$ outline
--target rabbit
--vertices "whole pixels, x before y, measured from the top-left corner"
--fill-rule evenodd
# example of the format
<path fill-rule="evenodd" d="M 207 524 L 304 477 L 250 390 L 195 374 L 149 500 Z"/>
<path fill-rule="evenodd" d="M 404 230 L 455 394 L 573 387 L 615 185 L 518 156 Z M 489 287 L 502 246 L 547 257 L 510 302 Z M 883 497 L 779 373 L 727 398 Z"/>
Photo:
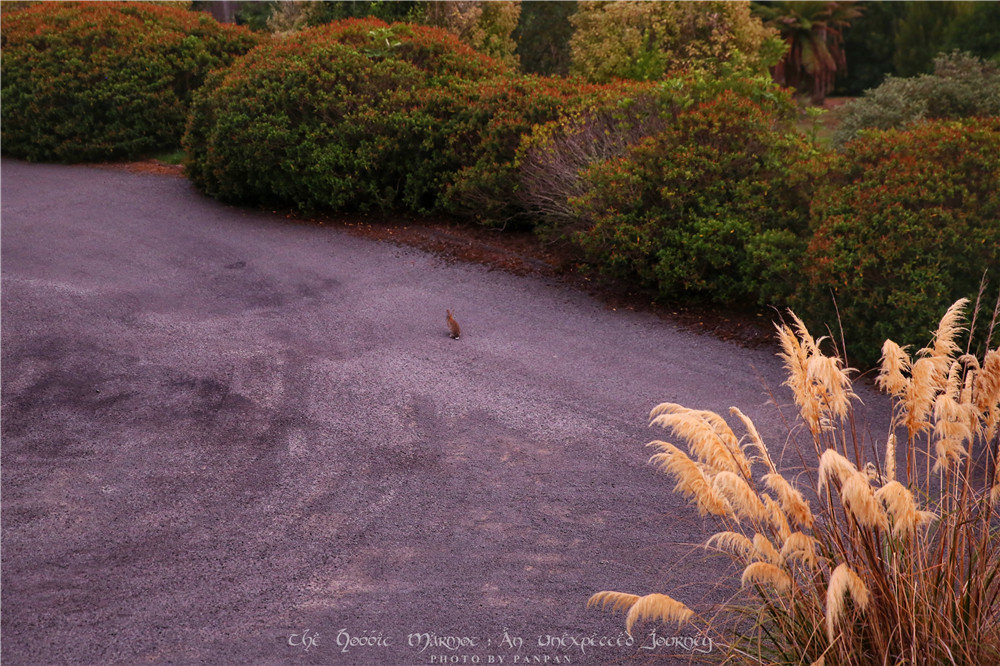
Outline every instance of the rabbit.
<path fill-rule="evenodd" d="M 457 340 L 460 336 L 460 329 L 459 325 L 452 315 L 452 312 L 449 308 L 446 312 L 446 319 L 450 334 L 450 337 Z"/>

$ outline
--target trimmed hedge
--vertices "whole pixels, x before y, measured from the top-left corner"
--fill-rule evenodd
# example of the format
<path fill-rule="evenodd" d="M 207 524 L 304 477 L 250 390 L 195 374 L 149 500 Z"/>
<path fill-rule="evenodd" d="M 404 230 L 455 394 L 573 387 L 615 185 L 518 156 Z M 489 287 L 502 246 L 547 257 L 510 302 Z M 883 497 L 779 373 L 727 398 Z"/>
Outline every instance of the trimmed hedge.
<path fill-rule="evenodd" d="M 519 140 L 533 125 L 556 117 L 568 98 L 581 93 L 573 82 L 517 74 L 498 62 L 473 51 L 444 30 L 369 18 L 344 20 L 260 45 L 210 81 L 197 96 L 184 140 L 190 178 L 208 194 L 230 202 L 290 206 L 303 210 L 402 210 L 423 213 L 442 210 L 473 215 L 485 222 L 503 222 L 516 214 L 509 195 L 509 176 Z"/>
<path fill-rule="evenodd" d="M 252 47 L 256 39 L 247 29 L 221 25 L 207 15 L 148 3 L 67 3 L 42 3 L 4 16 L 2 27 L 2 125 L 4 154 L 26 159 L 71 162 L 129 158 L 179 146 L 192 92 L 212 69 L 223 66 Z"/>
<path fill-rule="evenodd" d="M 922 346 L 930 339 L 941 307 L 962 297 L 975 298 L 984 270 L 990 269 L 991 291 L 983 307 L 991 308 L 997 294 L 1000 263 L 1000 117 L 954 121 L 927 121 L 905 130 L 868 131 L 845 146 L 844 153 L 832 162 L 829 183 L 816 195 L 813 205 L 814 234 L 803 263 L 807 280 L 796 297 L 795 308 L 815 322 L 837 321 L 830 294 L 835 296 L 846 338 L 859 347 L 852 349 L 855 359 L 867 364 L 877 359 L 881 342 L 888 338 L 898 343 Z"/>

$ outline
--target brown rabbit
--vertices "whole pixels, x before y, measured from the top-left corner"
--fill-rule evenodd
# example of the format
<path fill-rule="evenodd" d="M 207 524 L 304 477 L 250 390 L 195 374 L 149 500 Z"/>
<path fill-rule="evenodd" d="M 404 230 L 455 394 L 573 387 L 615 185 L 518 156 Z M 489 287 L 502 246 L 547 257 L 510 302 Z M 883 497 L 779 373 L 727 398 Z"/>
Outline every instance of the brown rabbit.
<path fill-rule="evenodd" d="M 459 325 L 452 315 L 452 311 L 450 309 L 446 311 L 446 319 L 447 323 L 450 333 L 450 337 L 454 339 L 459 339 L 460 335 L 460 329 Z"/>

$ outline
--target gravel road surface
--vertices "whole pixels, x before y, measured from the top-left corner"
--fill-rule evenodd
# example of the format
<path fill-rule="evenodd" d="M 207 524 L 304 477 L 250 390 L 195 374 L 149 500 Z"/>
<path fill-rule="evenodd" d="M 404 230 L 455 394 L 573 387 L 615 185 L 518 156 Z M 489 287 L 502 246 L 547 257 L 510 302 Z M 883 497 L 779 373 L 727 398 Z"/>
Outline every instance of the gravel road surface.
<path fill-rule="evenodd" d="M 724 598 L 728 566 L 690 547 L 712 534 L 712 526 L 671 492 L 672 482 L 648 466 L 646 414 L 659 401 L 723 411 L 738 404 L 780 450 L 786 432 L 761 387 L 781 384 L 780 362 L 771 351 L 745 349 L 673 327 L 652 315 L 614 310 L 556 282 L 443 261 L 424 252 L 207 200 L 182 178 L 93 168 L 2 161 L 2 634 L 4 664 L 119 663 L 347 664 L 517 663 L 671 663 L 686 656 L 692 630 L 655 629 L 664 643 L 649 651 L 651 625 L 641 628 L 632 646 L 579 647 L 582 638 L 621 642 L 623 617 L 584 607 L 594 591 L 665 592 L 693 604 Z M 457 342 L 446 335 L 445 308 L 453 309 L 464 333 Z"/>

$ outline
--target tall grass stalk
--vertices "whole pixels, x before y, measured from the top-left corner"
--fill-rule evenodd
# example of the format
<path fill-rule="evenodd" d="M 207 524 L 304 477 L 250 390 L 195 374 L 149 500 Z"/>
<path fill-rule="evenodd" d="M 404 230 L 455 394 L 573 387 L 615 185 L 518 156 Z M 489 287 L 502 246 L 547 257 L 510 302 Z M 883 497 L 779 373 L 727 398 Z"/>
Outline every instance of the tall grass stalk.
<path fill-rule="evenodd" d="M 929 346 L 914 353 L 886 340 L 877 383 L 893 400 L 892 425 L 881 442 L 867 441 L 855 417 L 851 372 L 837 356 L 823 353 L 829 341 L 813 338 L 800 318 L 777 327 L 790 388 L 816 458 L 796 478 L 812 486 L 804 492 L 778 469 L 751 419 L 734 407 L 731 411 L 747 433 L 739 440 L 722 416 L 669 403 L 657 406 L 649 418 L 687 444 L 687 452 L 671 443 L 655 440 L 652 461 L 676 481 L 676 489 L 721 528 L 705 542 L 705 549 L 725 553 L 742 568 L 742 593 L 722 606 L 699 612 L 662 593 L 643 596 L 607 591 L 596 593 L 589 602 L 626 613 L 629 632 L 638 622 L 655 620 L 699 625 L 727 648 L 725 661 L 758 664 L 1000 664 L 1000 477 L 995 470 L 1000 448 L 1000 349 L 988 349 L 981 359 L 969 354 L 967 345 L 960 345 L 967 301 L 963 298 L 946 311 Z"/>

